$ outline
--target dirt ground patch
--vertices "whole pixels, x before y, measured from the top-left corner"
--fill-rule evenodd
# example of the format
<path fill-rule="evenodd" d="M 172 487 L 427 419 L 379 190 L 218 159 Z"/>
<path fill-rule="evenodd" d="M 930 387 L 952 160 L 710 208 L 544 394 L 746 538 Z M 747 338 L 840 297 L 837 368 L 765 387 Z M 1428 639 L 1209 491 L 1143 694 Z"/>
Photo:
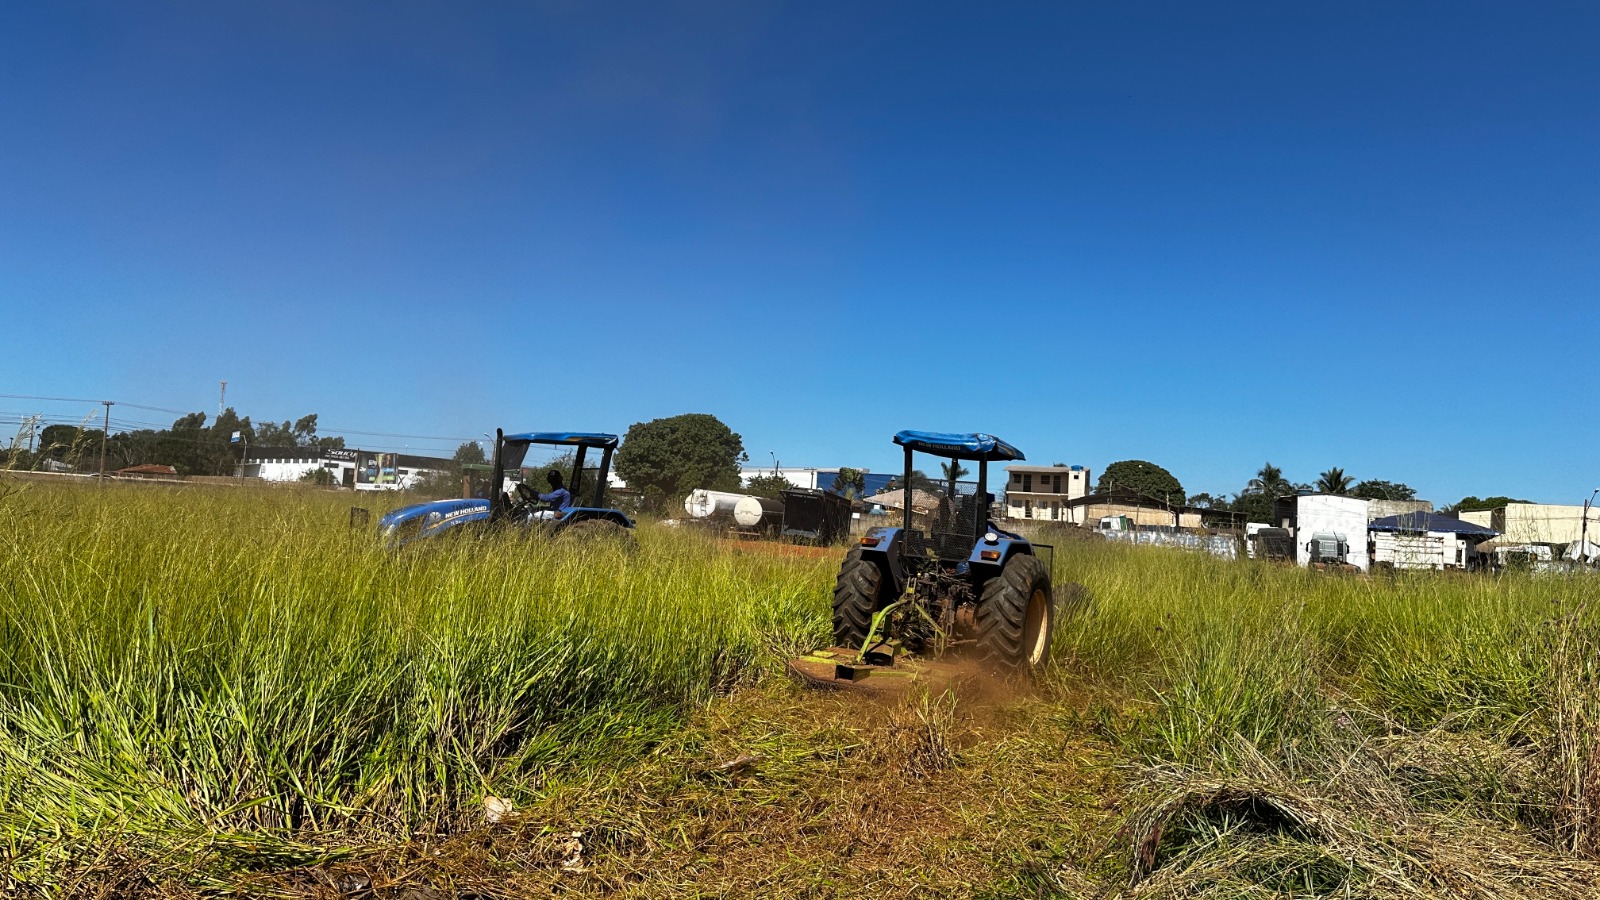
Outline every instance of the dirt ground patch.
<path fill-rule="evenodd" d="M 839 547 L 788 543 L 771 540 L 753 539 L 745 540 L 722 538 L 717 541 L 721 547 L 740 553 L 752 553 L 773 556 L 810 559 L 829 558 L 842 558 L 844 550 Z"/>
<path fill-rule="evenodd" d="M 502 821 L 447 839 L 365 851 L 340 865 L 266 875 L 244 886 L 251 891 L 307 896 L 444 897 L 604 896 L 609 897 L 956 897 L 1036 895 L 1040 886 L 1099 857 L 1112 832 L 1116 771 L 1058 699 L 1020 695 L 997 704 L 959 688 L 941 693 L 913 692 L 885 700 L 845 693 L 821 693 L 776 681 L 705 709 L 680 741 L 638 765 L 553 790 Z"/>

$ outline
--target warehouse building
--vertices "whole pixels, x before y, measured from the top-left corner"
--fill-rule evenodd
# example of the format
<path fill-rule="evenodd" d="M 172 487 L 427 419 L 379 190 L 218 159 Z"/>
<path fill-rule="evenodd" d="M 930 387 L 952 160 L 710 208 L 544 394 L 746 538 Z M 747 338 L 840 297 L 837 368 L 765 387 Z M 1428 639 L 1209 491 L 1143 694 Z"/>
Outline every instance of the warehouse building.
<path fill-rule="evenodd" d="M 1562 505 L 1527 503 L 1511 503 L 1497 509 L 1462 512 L 1458 517 L 1464 521 L 1499 532 L 1503 543 L 1530 544 L 1569 544 L 1579 541 L 1583 537 L 1585 508 L 1581 505 Z M 1600 529 L 1600 509 L 1590 508 L 1588 512 L 1589 539 L 1593 540 Z"/>
<path fill-rule="evenodd" d="M 250 447 L 246 457 L 235 469 L 235 477 L 259 479 L 266 482 L 283 483 L 301 481 L 317 469 L 328 470 L 334 485 L 359 490 L 402 490 L 412 487 L 430 474 L 440 474 L 451 471 L 454 462 L 443 458 L 361 450 L 306 447 Z"/>

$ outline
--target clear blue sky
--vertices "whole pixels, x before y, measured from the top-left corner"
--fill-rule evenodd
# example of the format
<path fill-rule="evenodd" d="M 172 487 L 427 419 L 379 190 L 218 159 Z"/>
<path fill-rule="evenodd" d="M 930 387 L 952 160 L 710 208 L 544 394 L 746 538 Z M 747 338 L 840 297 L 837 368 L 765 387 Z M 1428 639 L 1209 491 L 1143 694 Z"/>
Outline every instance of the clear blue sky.
<path fill-rule="evenodd" d="M 1573 4 L 777 4 L 11 3 L 0 14 L 0 393 L 99 398 L 214 413 L 219 379 L 241 414 L 280 420 L 316 411 L 334 429 L 472 437 L 495 427 L 615 430 L 677 412 L 713 412 L 742 434 L 753 461 L 892 468 L 896 429 L 990 430 L 1047 464 L 1145 458 L 1169 467 L 1190 491 L 1235 492 L 1266 459 L 1306 482 L 1325 468 L 1410 483 L 1435 501 L 1502 493 L 1576 504 L 1600 483 L 1600 6 Z M 0 413 L 79 417 L 99 407 L 0 399 Z M 357 444 L 450 452 L 454 442 L 352 438 Z M 119 417 L 167 424 L 173 416 L 127 408 Z"/>

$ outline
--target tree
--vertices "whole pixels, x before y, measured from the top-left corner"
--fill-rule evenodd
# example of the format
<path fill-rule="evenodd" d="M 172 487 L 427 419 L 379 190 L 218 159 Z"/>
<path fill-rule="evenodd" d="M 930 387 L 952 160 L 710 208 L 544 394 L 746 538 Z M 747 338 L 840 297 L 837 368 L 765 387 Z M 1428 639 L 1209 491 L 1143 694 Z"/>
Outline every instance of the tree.
<path fill-rule="evenodd" d="M 939 487 L 921 470 L 913 469 L 910 480 L 913 491 L 939 492 Z M 893 478 L 886 484 L 884 491 L 900 490 L 903 486 L 904 478 L 902 474 Z"/>
<path fill-rule="evenodd" d="M 952 459 L 948 462 L 940 465 L 944 481 L 951 483 L 957 482 L 962 476 L 970 474 L 970 470 L 963 466 L 959 460 Z"/>
<path fill-rule="evenodd" d="M 1454 515 L 1461 512 L 1498 509 L 1512 503 L 1524 503 L 1531 502 L 1504 496 L 1496 496 L 1484 498 L 1479 498 L 1475 496 L 1467 496 L 1454 506 L 1445 511 Z"/>
<path fill-rule="evenodd" d="M 318 486 L 332 486 L 334 483 L 334 477 L 332 472 L 320 466 L 307 471 L 301 476 L 300 481 Z"/>
<path fill-rule="evenodd" d="M 290 421 L 286 421 L 280 424 L 269 422 L 263 423 L 255 427 L 256 439 L 255 444 L 265 447 L 291 447 L 297 445 Z"/>
<path fill-rule="evenodd" d="M 851 500 L 865 495 L 865 484 L 864 473 L 860 470 L 847 467 L 841 467 L 831 488 L 833 492 Z"/>
<path fill-rule="evenodd" d="M 1386 481 L 1369 479 L 1357 483 L 1351 492 L 1351 496 L 1362 499 L 1373 500 L 1414 500 L 1416 496 L 1415 490 L 1404 483 L 1397 483 Z"/>
<path fill-rule="evenodd" d="M 344 439 L 340 437 L 316 437 L 318 414 L 311 413 L 295 421 L 292 432 L 296 445 L 304 447 L 315 447 L 323 449 L 343 449 L 345 445 Z"/>
<path fill-rule="evenodd" d="M 82 426 L 55 424 L 44 427 L 39 438 L 38 451 L 39 456 L 75 465 L 91 451 L 97 453 L 101 436 L 99 430 L 90 430 Z"/>
<path fill-rule="evenodd" d="M 1226 510 L 1230 507 L 1225 497 L 1212 495 L 1206 492 L 1190 496 L 1187 500 L 1187 504 L 1192 507 L 1221 510 Z"/>
<path fill-rule="evenodd" d="M 671 499 L 681 497 L 695 489 L 738 490 L 740 486 L 740 463 L 748 461 L 740 436 L 713 415 L 695 412 L 631 425 L 615 458 L 616 472 L 632 488 L 641 492 L 647 504 L 659 508 Z"/>
<path fill-rule="evenodd" d="M 286 420 L 280 424 L 269 422 L 254 426 L 255 438 L 252 442 L 252 446 L 275 447 L 315 447 L 325 449 L 345 449 L 344 437 L 317 437 L 318 415 L 312 412 L 292 422 Z"/>
<path fill-rule="evenodd" d="M 776 500 L 781 498 L 781 492 L 796 486 L 778 472 L 753 476 L 744 487 L 745 493 L 753 496 Z"/>
<path fill-rule="evenodd" d="M 486 457 L 481 445 L 474 441 L 467 441 L 458 446 L 452 458 L 458 467 L 464 464 L 486 464 Z"/>
<path fill-rule="evenodd" d="M 1106 467 L 1097 483 L 1096 493 L 1118 492 L 1135 494 L 1175 506 L 1183 505 L 1186 498 L 1180 482 L 1168 470 L 1151 462 L 1140 460 L 1125 460 L 1112 463 Z"/>
<path fill-rule="evenodd" d="M 1338 495 L 1348 494 L 1351 488 L 1352 479 L 1343 472 L 1342 468 L 1334 467 L 1320 474 L 1315 489 L 1322 493 Z"/>
<path fill-rule="evenodd" d="M 1273 498 L 1294 492 L 1295 485 L 1285 478 L 1281 469 L 1267 461 L 1251 481 L 1247 485 L 1244 493 L 1258 493 Z"/>

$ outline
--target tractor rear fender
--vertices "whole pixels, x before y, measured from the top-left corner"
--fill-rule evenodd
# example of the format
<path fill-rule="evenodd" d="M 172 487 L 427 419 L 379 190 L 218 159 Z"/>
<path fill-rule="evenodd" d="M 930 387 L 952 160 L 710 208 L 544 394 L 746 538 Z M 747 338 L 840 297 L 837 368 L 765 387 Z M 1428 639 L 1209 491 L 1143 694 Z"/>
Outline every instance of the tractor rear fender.
<path fill-rule="evenodd" d="M 895 527 L 877 527 L 867 531 L 860 540 L 862 558 L 873 560 L 892 581 L 895 597 L 904 589 L 906 577 L 902 559 L 904 529 Z"/>
<path fill-rule="evenodd" d="M 1026 539 L 1000 536 L 994 543 L 982 539 L 976 543 L 968 560 L 969 570 L 973 575 L 974 581 L 981 584 L 1000 572 L 1008 560 L 1014 555 L 1034 555 L 1032 545 Z"/>
<path fill-rule="evenodd" d="M 596 519 L 614 522 L 622 527 L 630 529 L 635 527 L 634 523 L 620 510 L 583 507 L 574 507 L 568 509 L 558 521 L 558 527 L 565 527 L 581 521 Z"/>

